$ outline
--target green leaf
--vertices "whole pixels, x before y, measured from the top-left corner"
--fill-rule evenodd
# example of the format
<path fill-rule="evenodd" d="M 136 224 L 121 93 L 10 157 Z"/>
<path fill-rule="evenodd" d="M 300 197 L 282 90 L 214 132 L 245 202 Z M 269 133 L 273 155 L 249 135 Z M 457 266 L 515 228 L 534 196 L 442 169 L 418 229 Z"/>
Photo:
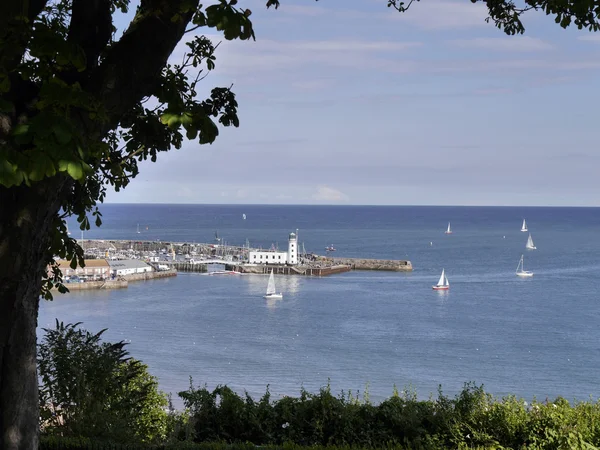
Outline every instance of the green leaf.
<path fill-rule="evenodd" d="M 69 129 L 64 124 L 60 123 L 56 123 L 52 126 L 52 130 L 55 136 L 58 143 L 64 145 L 71 141 L 72 135 Z"/>
<path fill-rule="evenodd" d="M 67 172 L 72 178 L 76 180 L 80 180 L 83 179 L 84 175 L 84 171 L 82 165 L 79 161 L 72 161 L 67 164 Z"/>

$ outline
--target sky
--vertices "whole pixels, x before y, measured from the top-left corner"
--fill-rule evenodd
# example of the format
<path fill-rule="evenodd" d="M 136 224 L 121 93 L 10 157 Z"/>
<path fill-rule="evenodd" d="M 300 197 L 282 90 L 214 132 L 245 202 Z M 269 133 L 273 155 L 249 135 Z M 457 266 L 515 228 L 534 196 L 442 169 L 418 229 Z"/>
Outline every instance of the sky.
<path fill-rule="evenodd" d="M 181 149 L 159 155 L 158 163 L 141 163 L 141 173 L 123 192 L 109 194 L 106 202 L 133 203 L 446 205 L 600 206 L 600 155 L 598 151 L 600 84 L 600 33 L 560 28 L 552 18 L 532 11 L 525 16 L 525 36 L 508 36 L 486 21 L 487 11 L 482 3 L 472 4 L 470 0 L 421 0 L 403 14 L 387 7 L 387 0 L 282 0 L 279 10 L 265 8 L 266 0 L 239 0 L 238 7 L 251 9 L 257 41 L 225 41 L 214 30 L 198 29 L 218 45 L 216 68 L 203 82 L 204 95 L 214 86 L 232 86 L 239 103 L 240 128 L 222 128 L 216 142 L 209 146 L 188 140 Z"/>

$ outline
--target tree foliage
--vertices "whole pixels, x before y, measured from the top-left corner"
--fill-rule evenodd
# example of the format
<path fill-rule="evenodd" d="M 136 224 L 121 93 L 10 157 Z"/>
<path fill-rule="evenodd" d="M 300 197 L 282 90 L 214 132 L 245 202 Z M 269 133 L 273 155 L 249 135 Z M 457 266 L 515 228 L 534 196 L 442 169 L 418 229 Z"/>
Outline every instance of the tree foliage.
<path fill-rule="evenodd" d="M 119 12 L 127 12 L 130 0 L 39 0 L 22 2 L 23 10 L 5 15 L 1 23 L 8 32 L 0 33 L 0 188 L 28 187 L 55 179 L 60 192 L 60 214 L 55 217 L 55 232 L 46 256 L 47 263 L 53 264 L 52 257 L 57 255 L 82 266 L 82 252 L 73 239 L 69 238 L 62 218 L 75 214 L 82 230 L 90 229 L 90 217 L 100 226 L 101 216 L 96 205 L 104 200 L 107 186 L 119 191 L 138 175 L 140 162 L 149 159 L 155 162 L 160 152 L 180 148 L 184 139 L 194 140 L 200 145 L 213 143 L 219 133 L 219 127 L 239 126 L 236 97 L 229 87 L 215 87 L 205 99 L 199 95 L 199 83 L 215 66 L 215 44 L 204 36 L 186 32 L 210 27 L 222 33 L 225 39 L 255 39 L 250 10 L 236 7 L 237 0 L 226 0 L 204 7 L 195 0 L 143 0 L 137 8 L 135 17 L 118 41 L 112 17 Z M 173 49 L 183 37 L 185 45 L 181 50 L 181 63 L 166 63 Z M 47 288 L 60 279 L 56 269 L 48 279 Z"/>
<path fill-rule="evenodd" d="M 522 34 L 526 31 L 522 19 L 524 14 L 530 11 L 540 11 L 548 15 L 553 16 L 556 23 L 565 28 L 573 24 L 579 29 L 586 29 L 594 32 L 599 30 L 600 4 L 599 0 L 524 0 L 520 1 L 506 0 L 469 0 L 473 3 L 485 3 L 489 13 L 487 21 L 492 22 L 500 29 L 509 35 Z M 388 0 L 388 6 L 393 8 L 400 12 L 405 12 L 415 3 L 422 0 Z"/>
<path fill-rule="evenodd" d="M 80 323 L 66 324 L 57 321 L 55 329 L 44 329 L 45 335 L 38 348 L 38 365 L 40 380 L 40 406 L 43 430 L 45 434 L 53 435 L 83 437 L 124 443 L 133 442 L 162 442 L 167 436 L 167 415 L 165 408 L 168 404 L 166 395 L 158 390 L 158 382 L 147 372 L 147 366 L 128 356 L 124 342 L 112 343 L 102 342 L 102 335 L 106 329 L 94 334 L 79 327 Z"/>

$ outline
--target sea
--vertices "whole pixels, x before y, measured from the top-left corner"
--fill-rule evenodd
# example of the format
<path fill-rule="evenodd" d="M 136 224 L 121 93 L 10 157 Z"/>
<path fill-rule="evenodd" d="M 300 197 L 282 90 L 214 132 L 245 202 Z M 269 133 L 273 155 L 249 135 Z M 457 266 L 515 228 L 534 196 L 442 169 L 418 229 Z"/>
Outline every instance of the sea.
<path fill-rule="evenodd" d="M 213 388 L 222 383 L 258 398 L 268 387 L 273 396 L 298 395 L 302 388 L 314 393 L 328 384 L 334 393 L 350 391 L 378 403 L 392 394 L 394 389 L 414 391 L 422 400 L 436 395 L 440 386 L 443 393 L 454 397 L 470 381 L 499 397 L 514 394 L 526 400 L 563 397 L 571 401 L 597 399 L 600 368 L 600 208 L 498 207 L 185 205 L 107 204 L 102 206 L 103 226 L 83 232 L 84 239 L 138 239 L 168 242 L 214 242 L 216 232 L 226 244 L 287 248 L 288 233 L 297 231 L 300 248 L 322 255 L 330 244 L 336 248 L 335 256 L 411 260 L 414 270 L 410 273 L 356 271 L 326 277 L 276 276 L 277 291 L 283 291 L 283 300 L 264 300 L 267 275 L 219 276 L 180 272 L 177 277 L 129 284 L 128 289 L 72 292 L 41 303 L 38 334 L 58 320 L 67 323 L 82 322 L 82 327 L 95 332 L 105 328 L 106 341 L 127 341 L 130 355 L 146 363 L 163 391 L 172 393 L 175 406 L 182 406 L 177 393 L 193 385 Z M 432 290 L 444 268 L 451 286 L 447 293 Z M 525 268 L 535 274 L 527 280 L 514 274 L 522 254 Z M 525 250 L 528 232 L 520 232 L 524 217 L 537 249 Z M 75 220 L 68 222 L 74 237 L 81 237 Z M 453 234 L 444 233 L 450 221 Z"/>

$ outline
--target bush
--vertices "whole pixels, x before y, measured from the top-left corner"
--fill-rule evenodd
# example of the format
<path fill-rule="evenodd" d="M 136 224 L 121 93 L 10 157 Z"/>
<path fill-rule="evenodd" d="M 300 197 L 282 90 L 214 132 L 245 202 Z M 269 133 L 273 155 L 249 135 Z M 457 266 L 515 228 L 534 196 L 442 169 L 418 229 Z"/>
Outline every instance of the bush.
<path fill-rule="evenodd" d="M 129 357 L 123 341 L 115 344 L 102 342 L 101 337 L 104 331 L 94 334 L 79 328 L 79 323 L 65 325 L 56 321 L 56 329 L 43 329 L 46 333 L 38 348 L 38 367 L 40 379 L 40 410 L 43 434 L 92 438 L 98 441 L 108 440 L 123 443 L 162 443 L 167 437 L 167 397 L 158 388 L 157 380 L 148 373 L 146 365 Z"/>

